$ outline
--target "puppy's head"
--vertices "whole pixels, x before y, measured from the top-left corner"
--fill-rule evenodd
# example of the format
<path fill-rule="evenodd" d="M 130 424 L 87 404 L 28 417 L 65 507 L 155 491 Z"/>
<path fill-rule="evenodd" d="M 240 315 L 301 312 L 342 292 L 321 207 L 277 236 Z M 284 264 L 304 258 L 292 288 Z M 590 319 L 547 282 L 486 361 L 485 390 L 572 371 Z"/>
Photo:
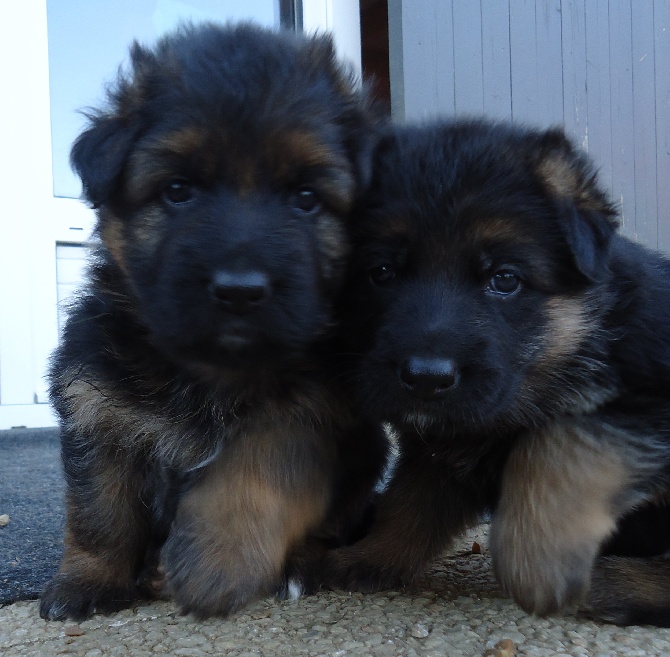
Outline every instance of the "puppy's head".
<path fill-rule="evenodd" d="M 105 267 L 113 266 L 123 290 L 124 301 L 147 327 L 154 343 L 180 360 L 224 366 L 243 366 L 301 352 L 326 332 L 331 321 L 331 301 L 339 285 L 348 248 L 342 221 L 368 174 L 372 112 L 363 94 L 336 61 L 329 38 L 305 38 L 244 25 L 226 27 L 206 25 L 198 27 L 186 26 L 159 41 L 153 50 L 135 44 L 131 51 L 131 66 L 109 93 L 109 108 L 90 116 L 90 126 L 76 141 L 70 158 L 82 180 L 86 199 L 96 208 Z"/>
<path fill-rule="evenodd" d="M 371 188 L 352 215 L 356 257 L 346 295 L 350 347 L 361 354 L 357 373 L 362 401 L 384 419 L 425 428 L 436 426 L 472 433 L 492 428 L 528 426 L 559 410 L 596 405 L 608 392 L 600 369 L 600 307 L 607 302 L 608 246 L 615 227 L 612 208 L 596 184 L 590 163 L 558 130 L 540 132 L 470 120 L 449 125 L 397 129 L 379 142 Z"/>

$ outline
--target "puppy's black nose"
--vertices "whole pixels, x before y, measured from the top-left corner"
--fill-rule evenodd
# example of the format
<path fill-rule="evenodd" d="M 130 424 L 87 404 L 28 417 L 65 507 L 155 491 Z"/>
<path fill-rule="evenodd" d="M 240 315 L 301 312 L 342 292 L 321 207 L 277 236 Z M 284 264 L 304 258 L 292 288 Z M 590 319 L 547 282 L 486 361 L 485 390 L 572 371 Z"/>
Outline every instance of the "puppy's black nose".
<path fill-rule="evenodd" d="M 249 312 L 265 302 L 270 297 L 270 283 L 267 276 L 263 272 L 255 271 L 234 271 L 218 270 L 213 276 L 208 288 L 212 300 L 224 310 L 237 314 L 243 314 Z"/>
<path fill-rule="evenodd" d="M 457 383 L 458 375 L 456 364 L 453 360 L 441 358 L 412 357 L 399 367 L 399 378 L 404 385 L 414 396 L 428 400 L 438 399 L 446 395 L 451 387 Z"/>

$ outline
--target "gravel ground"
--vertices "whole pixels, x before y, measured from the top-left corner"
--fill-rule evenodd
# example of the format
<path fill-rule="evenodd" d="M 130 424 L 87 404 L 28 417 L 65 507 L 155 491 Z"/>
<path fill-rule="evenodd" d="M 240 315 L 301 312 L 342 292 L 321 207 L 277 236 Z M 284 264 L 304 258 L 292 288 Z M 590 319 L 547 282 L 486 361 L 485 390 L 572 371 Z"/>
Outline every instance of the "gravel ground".
<path fill-rule="evenodd" d="M 670 656 L 670 630 L 646 627 L 619 628 L 568 616 L 540 619 L 526 615 L 498 591 L 492 576 L 486 545 L 486 527 L 470 532 L 416 587 L 400 592 L 367 595 L 326 592 L 287 603 L 264 598 L 228 619 L 197 622 L 190 616 L 180 616 L 172 603 L 158 602 L 78 624 L 41 621 L 36 602 L 19 602 L 0 609 L 0 654 L 4 657 L 75 655 L 85 657 L 121 656 L 146 657 L 158 654 L 188 657 L 223 655 L 232 657 L 313 656 L 343 657 L 348 656 L 502 657 L 523 656 L 545 657 Z M 481 555 L 472 552 L 473 541 L 482 545 Z"/>

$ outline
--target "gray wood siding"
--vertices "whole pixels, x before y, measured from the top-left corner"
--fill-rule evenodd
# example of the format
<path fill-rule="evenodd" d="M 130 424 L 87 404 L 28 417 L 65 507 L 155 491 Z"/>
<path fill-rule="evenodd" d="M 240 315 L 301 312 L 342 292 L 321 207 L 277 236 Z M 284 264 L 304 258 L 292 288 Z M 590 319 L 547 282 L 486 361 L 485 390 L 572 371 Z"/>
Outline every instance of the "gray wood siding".
<path fill-rule="evenodd" d="M 599 168 L 600 178 L 620 207 L 623 232 L 643 243 L 670 252 L 670 0 L 389 0 L 389 26 L 392 109 L 397 120 L 414 120 L 454 114 L 482 114 L 540 126 L 559 124 L 590 153 Z"/>

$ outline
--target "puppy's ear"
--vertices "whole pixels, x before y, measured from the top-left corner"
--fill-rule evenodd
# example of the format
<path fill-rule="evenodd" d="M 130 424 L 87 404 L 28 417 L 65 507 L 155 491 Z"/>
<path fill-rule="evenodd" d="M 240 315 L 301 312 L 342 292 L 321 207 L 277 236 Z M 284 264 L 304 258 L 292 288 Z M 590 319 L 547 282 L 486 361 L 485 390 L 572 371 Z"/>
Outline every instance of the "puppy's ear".
<path fill-rule="evenodd" d="M 326 75 L 335 97 L 333 102 L 342 105 L 338 115 L 338 120 L 344 132 L 343 140 L 351 162 L 354 166 L 354 173 L 357 183 L 357 193 L 361 193 L 369 186 L 372 175 L 372 164 L 373 154 L 380 136 L 379 132 L 387 120 L 387 113 L 380 103 L 374 100 L 370 88 L 360 80 L 352 67 L 338 58 L 332 36 L 327 34 L 318 34 L 310 37 L 303 55 L 305 65 L 313 70 L 317 76 Z"/>
<path fill-rule="evenodd" d="M 590 281 L 597 281 L 606 270 L 610 241 L 618 226 L 615 210 L 604 191 L 598 186 L 593 165 L 586 155 L 576 149 L 561 129 L 553 129 L 543 133 L 541 139 L 540 158 L 535 168 L 547 191 L 555 201 L 561 218 L 562 228 L 578 269 Z"/>
<path fill-rule="evenodd" d="M 375 155 L 381 137 L 380 132 L 380 122 L 376 117 L 366 116 L 351 133 L 347 145 L 354 168 L 357 184 L 357 195 L 363 194 L 369 187 L 372 181 Z M 361 112 L 365 114 L 366 110 L 362 108 Z"/>
<path fill-rule="evenodd" d="M 151 70 L 155 62 L 155 56 L 135 41 L 130 49 L 131 70 L 127 76 L 120 70 L 115 86 L 108 90 L 109 110 L 88 114 L 89 126 L 76 140 L 71 150 L 70 161 L 72 167 L 82 180 L 84 197 L 93 207 L 99 207 L 107 202 L 116 187 L 125 162 L 133 144 L 140 132 L 142 108 L 150 83 Z"/>
<path fill-rule="evenodd" d="M 95 208 L 105 204 L 113 193 L 132 145 L 137 133 L 137 126 L 130 120 L 115 116 L 99 115 L 91 118 L 90 127 L 81 134 L 74 143 L 70 157 L 71 166 L 80 177 L 83 185 L 84 198 Z"/>

